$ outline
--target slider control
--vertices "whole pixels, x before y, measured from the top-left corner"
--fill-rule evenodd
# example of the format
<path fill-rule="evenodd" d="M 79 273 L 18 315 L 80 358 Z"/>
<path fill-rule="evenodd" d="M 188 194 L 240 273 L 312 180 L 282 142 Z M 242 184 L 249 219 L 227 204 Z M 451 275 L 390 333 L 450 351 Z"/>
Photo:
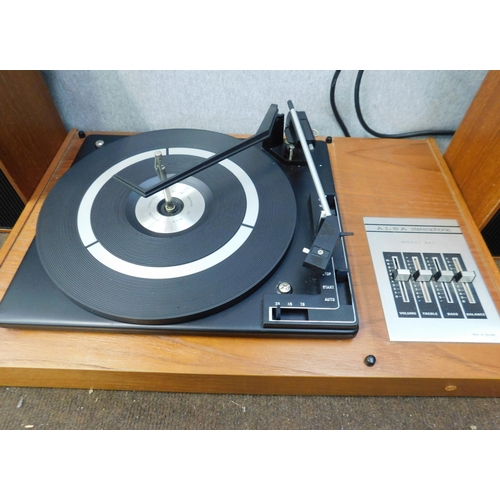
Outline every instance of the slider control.
<path fill-rule="evenodd" d="M 407 269 L 401 268 L 397 268 L 392 271 L 391 275 L 393 280 L 396 281 L 409 281 L 409 280 L 411 276 L 410 271 Z"/>
<path fill-rule="evenodd" d="M 447 283 L 452 281 L 454 277 L 454 273 L 452 271 L 448 270 L 438 270 L 434 275 L 434 277 L 435 281 L 439 282 L 443 282 Z"/>
<path fill-rule="evenodd" d="M 433 275 L 431 270 L 423 269 L 418 269 L 413 273 L 413 277 L 415 281 L 420 282 L 427 282 L 431 281 Z"/>
<path fill-rule="evenodd" d="M 472 282 L 475 278 L 476 276 L 474 272 L 472 271 L 459 271 L 459 272 L 455 274 L 454 278 L 456 282 L 461 283 L 468 283 Z"/>

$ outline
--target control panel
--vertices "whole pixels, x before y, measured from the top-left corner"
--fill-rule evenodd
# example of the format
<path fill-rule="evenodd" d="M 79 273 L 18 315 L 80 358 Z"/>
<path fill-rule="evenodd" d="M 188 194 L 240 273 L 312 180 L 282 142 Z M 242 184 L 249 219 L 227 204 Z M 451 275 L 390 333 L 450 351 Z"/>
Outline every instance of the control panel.
<path fill-rule="evenodd" d="M 457 221 L 438 219 L 407 219 L 367 218 L 364 221 L 390 339 L 402 341 L 451 342 L 471 342 L 500 343 L 500 319 L 496 308 L 479 272 Z"/>

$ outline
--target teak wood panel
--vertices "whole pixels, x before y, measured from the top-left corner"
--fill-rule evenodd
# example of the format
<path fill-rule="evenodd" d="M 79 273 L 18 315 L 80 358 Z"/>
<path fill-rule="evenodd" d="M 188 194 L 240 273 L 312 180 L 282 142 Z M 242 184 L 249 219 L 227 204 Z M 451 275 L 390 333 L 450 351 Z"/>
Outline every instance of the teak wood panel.
<path fill-rule="evenodd" d="M 482 230 L 500 208 L 500 71 L 489 71 L 450 143 L 444 157 L 451 170 L 478 227 Z"/>
<path fill-rule="evenodd" d="M 67 134 L 55 105 L 40 71 L 0 71 L 0 159 L 3 164 L 2 168 L 9 181 L 24 202 L 30 198 L 41 179 L 64 140 Z"/>
<path fill-rule="evenodd" d="M 346 395 L 459 395 L 500 396 L 500 345 L 441 343 L 402 343 L 389 340 L 363 222 L 364 216 L 453 218 L 459 221 L 474 257 L 498 308 L 500 301 L 497 271 L 453 178 L 433 141 L 362 139 L 343 138 L 334 140 L 330 148 L 344 229 L 356 233 L 346 238 L 360 320 L 360 332 L 353 340 L 331 340 L 222 337 L 108 333 L 100 332 L 40 331 L 0 327 L 0 385 L 226 393 Z M 69 136 L 0 254 L 0 297 L 2 297 L 34 235 L 37 215 L 47 192 L 69 166 L 81 143 L 74 131 Z M 376 355 L 377 363 L 368 368 L 363 361 L 368 354 Z"/>

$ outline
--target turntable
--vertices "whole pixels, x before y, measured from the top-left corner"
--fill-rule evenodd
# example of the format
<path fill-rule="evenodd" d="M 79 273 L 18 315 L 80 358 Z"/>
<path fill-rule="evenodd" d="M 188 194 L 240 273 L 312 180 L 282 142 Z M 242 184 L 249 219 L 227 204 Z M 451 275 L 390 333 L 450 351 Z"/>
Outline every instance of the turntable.
<path fill-rule="evenodd" d="M 276 105 L 271 106 L 256 134 L 246 140 L 204 130 L 169 129 L 128 136 L 88 136 L 72 168 L 61 178 L 47 196 L 38 219 L 35 238 L 0 305 L 0 324 L 16 327 L 97 330 L 131 332 L 353 338 L 359 329 L 345 239 L 350 234 L 343 231 L 326 142 L 316 139 L 304 112 L 297 112 L 290 100 L 288 116 L 279 113 Z"/>

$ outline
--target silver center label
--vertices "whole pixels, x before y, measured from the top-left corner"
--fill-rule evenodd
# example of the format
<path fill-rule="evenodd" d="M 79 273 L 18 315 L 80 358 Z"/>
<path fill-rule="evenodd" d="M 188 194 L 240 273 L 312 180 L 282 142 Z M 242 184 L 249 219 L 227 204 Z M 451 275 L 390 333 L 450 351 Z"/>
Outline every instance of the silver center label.
<path fill-rule="evenodd" d="M 191 186 L 183 183 L 178 183 L 170 187 L 170 191 L 173 198 L 177 198 L 183 202 L 183 208 L 179 213 L 169 216 L 164 215 L 159 212 L 158 208 L 164 200 L 163 192 L 161 191 L 147 198 L 140 197 L 135 208 L 135 214 L 137 219 L 141 225 L 152 232 L 166 234 L 181 232 L 195 225 L 201 218 L 205 210 L 205 201 L 202 195 L 198 190 Z"/>

